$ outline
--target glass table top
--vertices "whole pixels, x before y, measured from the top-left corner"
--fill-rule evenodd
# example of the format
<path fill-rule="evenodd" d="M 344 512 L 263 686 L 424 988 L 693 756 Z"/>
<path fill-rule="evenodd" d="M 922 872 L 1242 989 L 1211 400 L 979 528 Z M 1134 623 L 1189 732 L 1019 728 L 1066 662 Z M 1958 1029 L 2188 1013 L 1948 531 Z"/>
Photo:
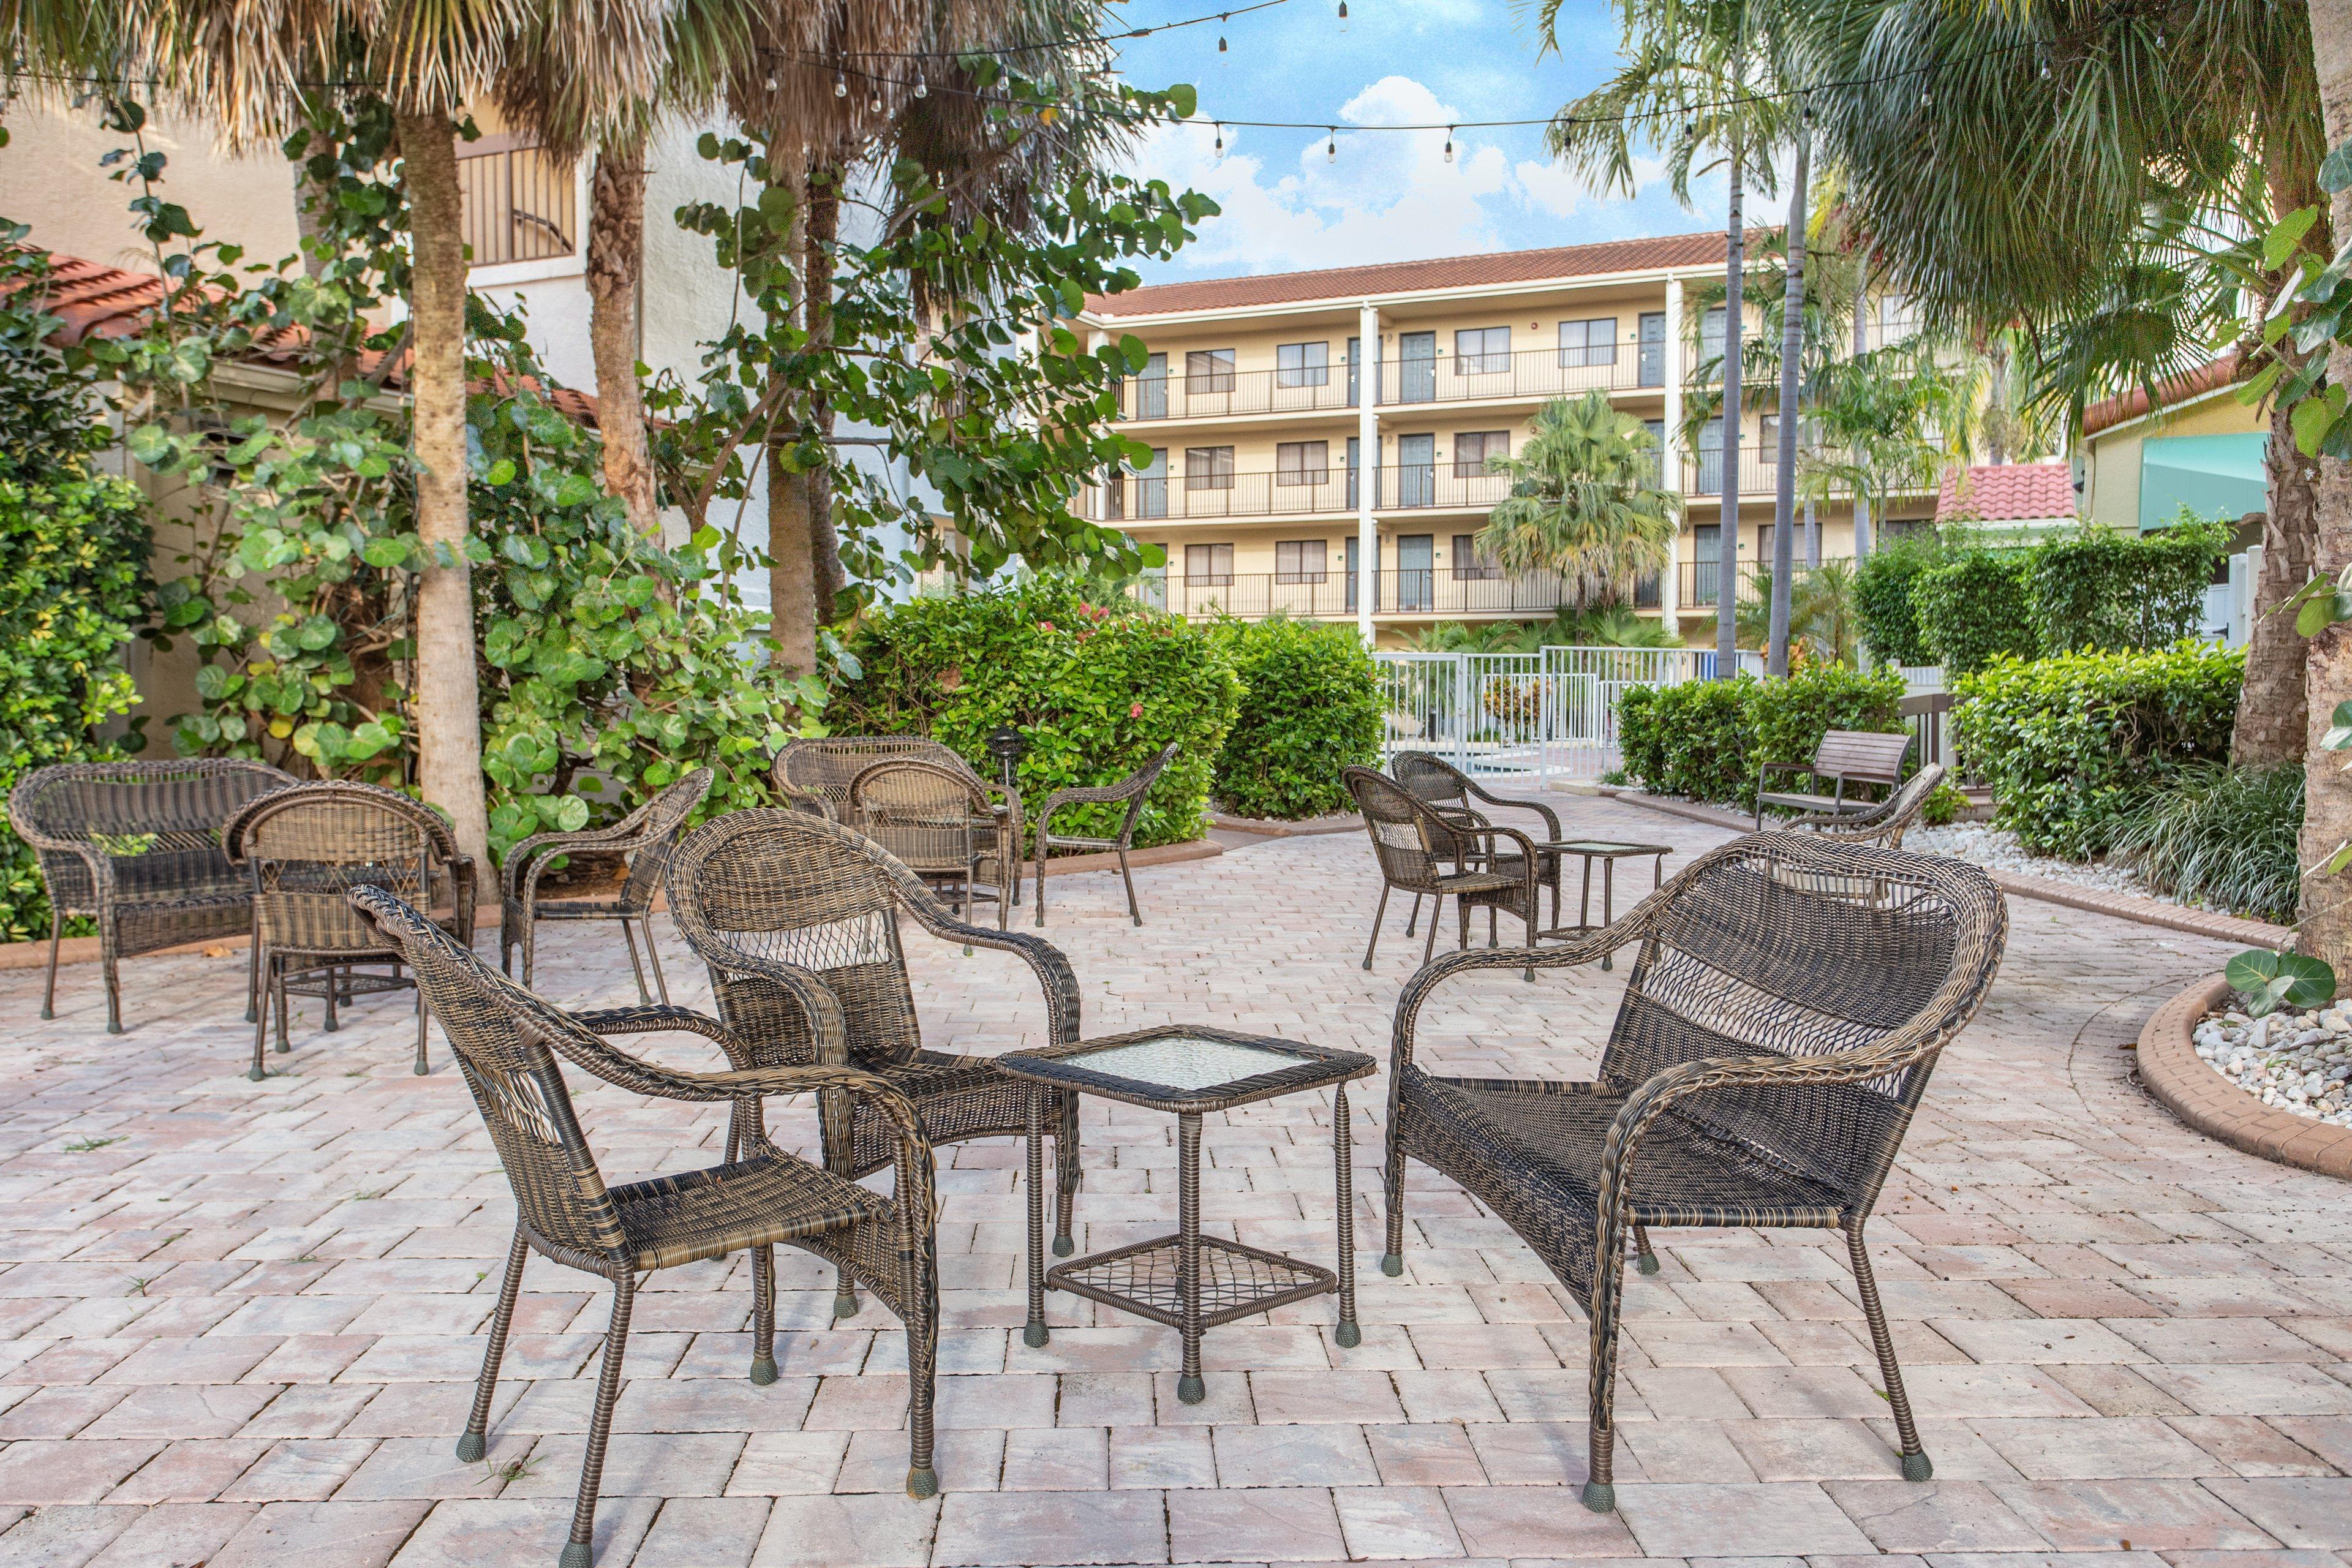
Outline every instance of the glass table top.
<path fill-rule="evenodd" d="M 1276 1048 L 1176 1033 L 1147 1039 L 1108 1044 L 1098 1049 L 1074 1053 L 1058 1058 L 1064 1063 L 1143 1084 L 1155 1085 L 1180 1091 L 1197 1091 L 1302 1065 L 1308 1058 Z"/>

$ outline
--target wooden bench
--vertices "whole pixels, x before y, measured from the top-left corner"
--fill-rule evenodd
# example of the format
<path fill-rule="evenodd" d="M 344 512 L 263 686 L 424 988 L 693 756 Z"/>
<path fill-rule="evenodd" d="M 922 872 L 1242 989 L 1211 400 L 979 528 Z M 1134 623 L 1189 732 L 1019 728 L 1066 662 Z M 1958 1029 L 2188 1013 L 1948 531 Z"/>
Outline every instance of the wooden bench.
<path fill-rule="evenodd" d="M 1760 832 L 1766 806 L 1781 806 L 1811 814 L 1856 815 L 1873 810 L 1880 802 L 1846 799 L 1846 789 L 1849 784 L 1878 784 L 1891 789 L 1899 784 L 1912 738 L 1906 732 L 1869 732 L 1832 730 L 1825 733 L 1811 763 L 1768 763 L 1760 765 L 1755 826 Z M 1763 786 L 1774 773 L 1811 773 L 1817 790 L 1824 783 L 1833 785 L 1832 793 L 1769 792 Z"/>

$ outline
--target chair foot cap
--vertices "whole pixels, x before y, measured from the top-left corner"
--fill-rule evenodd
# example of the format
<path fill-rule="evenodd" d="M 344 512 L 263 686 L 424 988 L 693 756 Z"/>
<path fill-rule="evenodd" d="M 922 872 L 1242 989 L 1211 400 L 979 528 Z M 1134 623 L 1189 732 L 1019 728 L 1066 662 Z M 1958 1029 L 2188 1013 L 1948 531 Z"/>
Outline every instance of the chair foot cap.
<path fill-rule="evenodd" d="M 340 1032 L 340 1023 L 336 1021 L 327 1021 L 324 1025 L 324 1032 L 331 1033 Z"/>
<path fill-rule="evenodd" d="M 1401 1277 L 1403 1271 L 1403 1264 L 1401 1255 L 1393 1253 L 1385 1253 L 1381 1257 L 1380 1265 L 1381 1272 L 1388 1277 Z"/>
<path fill-rule="evenodd" d="M 278 1054 L 290 1054 L 290 1044 L 281 1039 L 273 1048 Z"/>
<path fill-rule="evenodd" d="M 936 1496 L 939 1491 L 939 1483 L 935 1468 L 929 1467 L 910 1468 L 907 1480 L 907 1492 L 911 1499 L 921 1500 Z"/>
<path fill-rule="evenodd" d="M 1582 1489 L 1581 1500 L 1590 1510 L 1599 1513 L 1614 1512 L 1615 1503 L 1613 1484 L 1588 1481 Z"/>
<path fill-rule="evenodd" d="M 1023 1337 L 1024 1344 L 1030 1348 L 1042 1348 L 1049 1342 L 1050 1334 L 1047 1326 L 1041 1321 L 1031 1321 L 1024 1326 Z"/>
<path fill-rule="evenodd" d="M 1202 1403 L 1206 1398 L 1205 1386 L 1202 1378 L 1193 1375 L 1180 1376 L 1177 1393 L 1181 1402 L 1187 1405 L 1197 1405 Z"/>
<path fill-rule="evenodd" d="M 779 1373 L 777 1363 L 772 1355 L 754 1358 L 750 1372 L 750 1379 L 755 1385 L 765 1386 L 772 1384 L 778 1381 Z"/>
<path fill-rule="evenodd" d="M 573 1542 L 566 1544 L 559 1557 L 559 1568 L 593 1568 L 593 1547 L 588 1543 Z"/>
<path fill-rule="evenodd" d="M 1933 1466 L 1929 1458 L 1924 1451 L 1914 1454 L 1902 1455 L 1902 1473 L 1906 1481 L 1921 1482 L 1930 1479 L 1933 1474 Z"/>
<path fill-rule="evenodd" d="M 418 1062 L 413 1065 L 413 1076 L 429 1076 L 430 1070 L 429 1066 L 423 1062 Z"/>
<path fill-rule="evenodd" d="M 253 1023 L 257 1021 L 257 1015 L 253 1008 L 249 1007 L 244 1018 L 247 1023 Z M 46 1009 L 42 1015 L 45 1019 L 50 1016 Z"/>
<path fill-rule="evenodd" d="M 120 1035 L 124 1033 L 123 1026 L 118 1022 L 110 1021 L 106 1027 L 106 1032 L 111 1035 Z"/>
<path fill-rule="evenodd" d="M 250 1081 L 258 1082 L 265 1079 L 267 1073 L 261 1068 L 257 1067 L 249 1070 L 247 1076 Z"/>
<path fill-rule="evenodd" d="M 1352 1321 L 1339 1322 L 1334 1333 L 1335 1342 L 1340 1348 L 1354 1349 L 1361 1343 L 1360 1327 Z"/>
<path fill-rule="evenodd" d="M 487 1450 L 486 1435 L 471 1431 L 461 1434 L 456 1445 L 456 1456 L 462 1463 L 479 1463 L 485 1457 Z"/>
<path fill-rule="evenodd" d="M 842 1292 L 837 1294 L 834 1305 L 834 1316 L 837 1319 L 855 1318 L 860 1310 L 857 1296 L 852 1292 Z"/>
<path fill-rule="evenodd" d="M 1644 1275 L 1657 1275 L 1661 1269 L 1661 1263 L 1654 1254 L 1644 1252 L 1638 1256 L 1636 1267 L 1639 1272 Z"/>
<path fill-rule="evenodd" d="M 1051 1247 L 1053 1255 L 1059 1258 L 1067 1258 L 1075 1252 L 1075 1245 L 1074 1238 L 1067 1235 L 1060 1235 L 1054 1238 Z"/>

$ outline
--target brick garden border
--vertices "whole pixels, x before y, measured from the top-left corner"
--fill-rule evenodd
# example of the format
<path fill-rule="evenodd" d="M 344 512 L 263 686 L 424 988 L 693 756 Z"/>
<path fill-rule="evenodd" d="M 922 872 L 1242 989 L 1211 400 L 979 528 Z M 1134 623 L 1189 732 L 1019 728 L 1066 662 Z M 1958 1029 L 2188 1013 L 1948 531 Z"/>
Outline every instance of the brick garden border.
<path fill-rule="evenodd" d="M 2188 1126 L 2251 1154 L 2334 1177 L 2352 1180 L 2352 1131 L 2273 1110 L 2220 1074 L 2194 1052 L 2193 1031 L 2198 1022 L 2230 989 L 2220 977 L 2210 977 L 2176 994 L 2155 1012 L 2141 1030 L 2137 1056 L 2141 1080 L 2158 1101 Z"/>

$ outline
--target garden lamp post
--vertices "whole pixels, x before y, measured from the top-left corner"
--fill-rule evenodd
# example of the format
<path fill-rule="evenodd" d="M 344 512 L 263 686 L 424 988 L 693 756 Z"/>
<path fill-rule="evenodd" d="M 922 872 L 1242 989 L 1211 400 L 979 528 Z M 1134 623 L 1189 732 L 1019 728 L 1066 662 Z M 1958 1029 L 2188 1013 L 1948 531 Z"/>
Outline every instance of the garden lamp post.
<path fill-rule="evenodd" d="M 986 749 L 999 763 L 1002 782 L 1009 793 L 1016 791 L 1015 776 L 1018 761 L 1029 751 L 1029 743 L 1020 731 L 1009 724 L 1000 724 L 990 732 L 985 742 Z"/>

